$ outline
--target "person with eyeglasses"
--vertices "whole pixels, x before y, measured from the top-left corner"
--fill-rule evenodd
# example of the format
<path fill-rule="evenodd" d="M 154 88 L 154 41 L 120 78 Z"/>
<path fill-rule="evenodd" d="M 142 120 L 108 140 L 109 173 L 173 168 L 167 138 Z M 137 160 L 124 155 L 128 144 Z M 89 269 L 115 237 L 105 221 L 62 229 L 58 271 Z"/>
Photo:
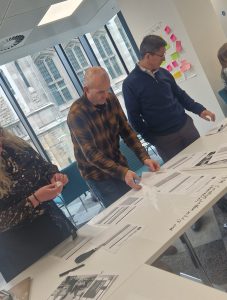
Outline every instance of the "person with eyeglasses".
<path fill-rule="evenodd" d="M 201 136 L 200 135 L 194 124 L 192 118 L 184 111 L 187 110 L 196 114 L 207 121 L 215 121 L 215 114 L 207 109 L 202 105 L 194 100 L 183 90 L 178 86 L 174 78 L 170 72 L 160 66 L 165 59 L 166 46 L 167 44 L 165 40 L 159 36 L 155 35 L 145 36 L 140 46 L 140 53 L 141 59 L 132 71 L 124 81 L 122 89 L 126 108 L 129 120 L 133 128 L 143 137 L 145 141 L 155 146 L 164 163 L 173 157 Z M 199 224 L 194 230 L 201 228 Z"/>
<path fill-rule="evenodd" d="M 62 190 L 64 186 L 68 181 L 67 176 L 59 172 L 56 166 L 46 161 L 26 142 L 4 128 L 0 126 L 0 271 L 7 282 L 11 280 L 21 272 L 28 267 L 53 248 L 72 234 L 76 238 L 76 229 L 59 208 L 55 204 L 53 200 Z"/>

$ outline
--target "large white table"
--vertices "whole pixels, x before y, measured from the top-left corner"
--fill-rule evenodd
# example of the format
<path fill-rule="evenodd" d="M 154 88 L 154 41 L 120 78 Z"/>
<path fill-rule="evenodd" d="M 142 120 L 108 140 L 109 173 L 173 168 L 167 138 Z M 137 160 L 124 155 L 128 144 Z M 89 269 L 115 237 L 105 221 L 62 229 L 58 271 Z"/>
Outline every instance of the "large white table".
<path fill-rule="evenodd" d="M 110 253 L 101 248 L 84 262 L 86 266 L 69 275 L 78 274 L 97 274 L 102 273 L 119 275 L 117 279 L 102 299 L 139 299 L 143 300 L 148 299 L 193 299 L 191 298 L 200 299 L 204 298 L 209 299 L 226 299 L 226 294 L 211 288 L 174 275 L 144 264 L 148 261 L 152 263 L 190 226 L 227 192 L 227 182 L 219 186 L 206 200 L 201 203 L 197 209 L 190 213 L 189 217 L 178 224 L 174 230 L 170 230 L 171 226 L 189 210 L 193 207 L 195 199 L 189 195 L 183 197 L 178 195 L 171 199 L 166 195 L 149 193 L 149 188 L 128 192 L 132 195 L 143 196 L 145 199 L 141 205 L 132 213 L 127 216 L 121 223 L 125 224 L 129 223 L 141 225 L 143 229 L 137 236 L 130 240 L 115 254 Z M 46 300 L 63 280 L 58 275 L 66 270 L 75 267 L 75 257 L 93 248 L 95 244 L 100 238 L 100 234 L 109 231 L 108 225 L 106 228 L 94 225 L 94 220 L 100 218 L 100 214 L 91 222 L 80 229 L 77 234 L 93 238 L 87 243 L 70 258 L 66 261 L 56 257 L 49 253 L 29 268 L 19 275 L 11 282 L 5 288 L 12 286 L 21 280 L 29 276 L 33 278 L 30 300 Z M 219 134 L 200 138 L 181 153 L 190 153 L 199 151 L 214 150 L 227 139 L 227 132 L 220 132 Z M 124 200 L 129 195 L 127 194 L 101 213 L 101 217 L 105 215 L 114 207 Z M 227 175 L 227 168 L 209 170 L 212 174 Z M 180 290 L 179 294 L 179 285 L 181 286 Z"/>

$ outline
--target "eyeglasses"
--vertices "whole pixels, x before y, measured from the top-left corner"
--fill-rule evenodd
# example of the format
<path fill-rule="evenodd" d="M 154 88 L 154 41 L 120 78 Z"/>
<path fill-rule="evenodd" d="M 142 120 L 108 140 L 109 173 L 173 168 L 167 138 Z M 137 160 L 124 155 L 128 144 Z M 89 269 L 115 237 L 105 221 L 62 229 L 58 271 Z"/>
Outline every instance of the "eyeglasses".
<path fill-rule="evenodd" d="M 165 53 L 166 55 L 165 51 L 163 54 L 159 54 L 154 52 L 148 52 L 149 54 L 154 55 L 155 55 L 161 58 L 165 58 Z"/>
<path fill-rule="evenodd" d="M 163 55 L 156 53 L 152 53 L 155 55 L 159 57 L 164 58 L 166 53 L 161 54 Z"/>

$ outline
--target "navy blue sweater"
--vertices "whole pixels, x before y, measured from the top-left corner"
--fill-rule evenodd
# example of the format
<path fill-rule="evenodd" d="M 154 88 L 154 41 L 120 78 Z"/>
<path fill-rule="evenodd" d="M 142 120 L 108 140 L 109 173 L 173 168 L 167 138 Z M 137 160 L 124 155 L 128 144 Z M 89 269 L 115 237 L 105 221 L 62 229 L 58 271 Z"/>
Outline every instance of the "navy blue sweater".
<path fill-rule="evenodd" d="M 134 129 L 144 137 L 147 140 L 151 141 L 153 137 L 160 135 L 165 135 L 176 132 L 183 127 L 187 120 L 187 116 L 184 109 L 185 109 L 199 115 L 206 108 L 193 100 L 190 96 L 177 85 L 174 78 L 167 70 L 160 68 L 155 74 L 155 78 L 143 71 L 136 65 L 135 68 L 123 82 L 123 93 L 129 120 Z"/>

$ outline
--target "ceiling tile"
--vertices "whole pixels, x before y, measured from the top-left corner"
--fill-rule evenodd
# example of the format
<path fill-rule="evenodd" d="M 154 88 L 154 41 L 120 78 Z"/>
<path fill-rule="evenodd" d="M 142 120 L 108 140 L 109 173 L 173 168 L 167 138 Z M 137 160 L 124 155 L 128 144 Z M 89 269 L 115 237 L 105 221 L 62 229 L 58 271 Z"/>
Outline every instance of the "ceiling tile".
<path fill-rule="evenodd" d="M 6 11 L 11 1 L 12 0 L 1 0 L 0 3 L 0 23 L 1 23 L 3 18 L 6 13 Z"/>
<path fill-rule="evenodd" d="M 67 0 L 12 0 L 8 11 L 7 12 L 7 17 L 16 16 L 14 15 L 25 13 L 35 9 L 43 7 L 52 5 L 53 4 L 65 1 Z M 0 3 L 0 10 L 1 8 L 1 1 Z"/>
<path fill-rule="evenodd" d="M 45 13 L 47 9 L 46 7 L 44 8 L 36 9 L 24 14 L 20 14 L 9 18 L 5 18 L 2 23 L 0 27 L 0 39 L 14 34 L 32 29 L 36 27 L 42 17 Z"/>

